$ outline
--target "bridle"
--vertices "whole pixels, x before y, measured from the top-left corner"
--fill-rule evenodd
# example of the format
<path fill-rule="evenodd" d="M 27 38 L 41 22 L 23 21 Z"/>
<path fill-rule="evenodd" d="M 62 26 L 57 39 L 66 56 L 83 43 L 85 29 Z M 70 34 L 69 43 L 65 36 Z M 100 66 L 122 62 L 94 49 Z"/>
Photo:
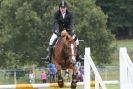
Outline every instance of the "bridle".
<path fill-rule="evenodd" d="M 75 41 L 65 30 L 62 32 L 62 34 L 61 38 L 64 40 L 62 41 L 64 45 L 64 52 L 66 59 L 70 61 L 70 63 L 75 64 L 76 62 L 76 48 L 75 44 L 76 46 Z"/>
<path fill-rule="evenodd" d="M 72 44 L 69 44 L 67 48 L 65 48 L 65 53 L 70 61 L 75 64 L 76 62 L 76 56 L 77 52 L 76 47 L 74 43 L 70 43 Z"/>

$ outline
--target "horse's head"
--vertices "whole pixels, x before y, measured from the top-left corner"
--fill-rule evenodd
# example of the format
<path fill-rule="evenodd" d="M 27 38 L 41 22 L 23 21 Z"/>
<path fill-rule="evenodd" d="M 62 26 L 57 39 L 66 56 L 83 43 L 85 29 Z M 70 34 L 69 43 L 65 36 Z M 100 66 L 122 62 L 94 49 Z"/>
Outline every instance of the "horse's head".
<path fill-rule="evenodd" d="M 74 39 L 65 31 L 64 30 L 61 34 L 63 45 L 64 43 L 64 47 L 65 55 L 67 55 L 67 57 L 72 64 L 75 64 L 76 62 L 76 48 L 75 39 Z"/>

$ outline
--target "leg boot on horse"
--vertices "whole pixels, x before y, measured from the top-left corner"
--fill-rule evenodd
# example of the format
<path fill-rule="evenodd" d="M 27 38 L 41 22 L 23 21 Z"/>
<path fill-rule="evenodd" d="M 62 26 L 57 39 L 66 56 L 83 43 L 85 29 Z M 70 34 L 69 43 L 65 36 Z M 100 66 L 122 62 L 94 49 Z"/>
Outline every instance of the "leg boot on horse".
<path fill-rule="evenodd" d="M 77 74 L 73 74 L 72 76 L 71 89 L 76 89 L 77 85 Z"/>
<path fill-rule="evenodd" d="M 60 88 L 64 87 L 64 81 L 61 74 L 61 70 L 59 70 L 57 71 L 58 75 L 58 85 Z"/>
<path fill-rule="evenodd" d="M 49 47 L 48 54 L 46 58 L 44 58 L 46 62 L 52 63 L 51 62 L 52 58 L 51 60 L 53 52 L 53 46 L 51 44 Z"/>

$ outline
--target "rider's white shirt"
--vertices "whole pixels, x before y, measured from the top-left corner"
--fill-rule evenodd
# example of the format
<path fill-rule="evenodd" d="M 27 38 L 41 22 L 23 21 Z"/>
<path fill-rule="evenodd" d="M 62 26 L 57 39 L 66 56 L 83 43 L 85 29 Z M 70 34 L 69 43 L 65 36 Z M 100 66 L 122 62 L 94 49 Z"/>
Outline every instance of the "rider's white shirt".
<path fill-rule="evenodd" d="M 63 13 L 62 15 L 64 20 L 65 17 L 65 14 L 67 13 Z"/>

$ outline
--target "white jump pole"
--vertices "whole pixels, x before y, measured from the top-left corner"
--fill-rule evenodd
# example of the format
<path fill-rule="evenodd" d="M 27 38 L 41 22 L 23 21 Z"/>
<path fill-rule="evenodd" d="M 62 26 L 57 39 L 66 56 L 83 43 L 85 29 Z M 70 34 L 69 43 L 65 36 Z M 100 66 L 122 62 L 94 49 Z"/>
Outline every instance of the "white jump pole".
<path fill-rule="evenodd" d="M 88 59 L 90 55 L 90 48 L 85 48 L 84 62 L 84 89 L 90 89 L 90 66 L 89 59 Z"/>
<path fill-rule="evenodd" d="M 126 89 L 126 85 L 125 87 L 127 81 L 127 77 L 126 79 L 127 73 L 126 75 L 127 71 L 126 73 L 126 67 L 124 66 L 126 62 L 125 61 L 123 57 L 124 54 L 124 57 L 127 52 L 126 48 L 120 48 L 119 56 L 120 60 L 120 89 Z M 123 76 L 124 76 L 124 77 L 123 78 Z"/>
<path fill-rule="evenodd" d="M 19 84 L 5 85 L 0 85 L 0 89 L 45 89 L 46 88 L 53 89 L 53 87 L 56 87 L 54 89 L 58 89 L 58 84 L 56 83 L 46 83 L 42 84 Z M 70 82 L 65 82 L 64 84 L 64 88 L 70 88 L 71 84 Z M 77 84 L 78 86 L 82 86 L 85 84 L 82 82 L 78 82 Z"/>
<path fill-rule="evenodd" d="M 120 57 L 119 61 L 120 59 L 120 89 L 133 89 L 133 64 L 128 54 L 126 47 L 122 47 L 121 49 L 120 47 L 119 57 L 120 55 L 119 59 Z"/>

